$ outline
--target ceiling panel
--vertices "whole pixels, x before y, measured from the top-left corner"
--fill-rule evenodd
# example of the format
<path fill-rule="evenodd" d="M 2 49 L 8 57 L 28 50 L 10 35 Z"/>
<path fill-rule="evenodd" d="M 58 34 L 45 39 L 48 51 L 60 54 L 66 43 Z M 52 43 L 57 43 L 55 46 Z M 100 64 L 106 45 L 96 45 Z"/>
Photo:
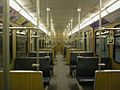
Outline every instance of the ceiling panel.
<path fill-rule="evenodd" d="M 82 20 L 87 17 L 88 17 L 95 12 L 99 10 L 99 0 L 40 0 L 40 16 L 41 16 L 44 23 L 46 24 L 47 11 L 46 10 L 47 6 L 49 8 L 51 8 L 50 15 L 50 16 L 53 20 L 53 24 L 54 22 L 56 32 L 63 32 L 66 27 L 70 22 L 71 19 L 73 19 L 73 28 L 78 22 L 78 15 L 77 8 L 81 8 L 81 18 Z M 22 5 L 27 7 L 25 8 L 27 9 L 32 12 L 33 12 L 37 11 L 35 10 L 36 6 L 36 0 L 17 0 L 25 3 Z M 103 2 L 103 6 L 107 5 L 105 4 L 107 3 L 112 0 L 102 0 Z"/>
<path fill-rule="evenodd" d="M 112 13 L 105 17 L 105 19 L 111 23 L 118 22 L 120 21 L 120 9 L 118 9 L 118 10 Z"/>

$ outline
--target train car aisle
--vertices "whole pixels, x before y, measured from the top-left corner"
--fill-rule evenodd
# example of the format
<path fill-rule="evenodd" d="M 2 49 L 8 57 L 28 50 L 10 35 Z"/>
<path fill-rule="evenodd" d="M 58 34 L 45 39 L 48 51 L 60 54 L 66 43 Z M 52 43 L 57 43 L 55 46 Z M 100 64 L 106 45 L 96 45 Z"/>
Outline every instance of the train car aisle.
<path fill-rule="evenodd" d="M 72 78 L 69 74 L 69 68 L 65 63 L 63 56 L 64 55 L 57 55 L 55 61 L 54 71 L 54 75 L 51 80 L 50 84 L 47 89 L 48 90 L 83 90 L 79 88 L 82 88 L 77 84 L 77 80 L 73 77 Z"/>

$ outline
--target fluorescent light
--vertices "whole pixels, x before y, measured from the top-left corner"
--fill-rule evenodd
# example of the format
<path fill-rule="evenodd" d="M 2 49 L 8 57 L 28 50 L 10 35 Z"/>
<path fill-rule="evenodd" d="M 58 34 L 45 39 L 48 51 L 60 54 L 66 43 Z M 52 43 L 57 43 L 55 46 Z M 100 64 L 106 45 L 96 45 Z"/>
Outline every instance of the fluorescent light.
<path fill-rule="evenodd" d="M 110 13 L 120 8 L 120 0 L 118 1 L 109 7 L 107 9 L 108 12 Z"/>
<path fill-rule="evenodd" d="M 102 10 L 101 17 L 104 17 L 109 14 L 105 9 L 103 12 Z"/>
<path fill-rule="evenodd" d="M 14 9 L 18 12 L 22 9 L 21 6 L 18 5 L 14 0 L 10 0 L 9 3 L 10 7 L 12 7 Z"/>
<path fill-rule="evenodd" d="M 110 1 L 109 6 L 108 8 L 108 4 L 106 8 L 105 6 L 105 8 L 101 13 L 101 18 L 102 18 L 112 12 L 120 8 L 120 0 L 116 1 L 118 2 L 114 1 L 115 2 L 112 1 L 113 4 L 112 5 Z M 89 17 L 91 18 L 89 18 L 85 19 L 80 25 L 80 29 L 82 29 L 87 26 L 98 20 L 99 20 L 99 13 L 98 12 L 93 15 Z M 70 31 L 68 35 L 74 34 L 75 32 L 79 31 L 79 25 L 77 25 L 73 30 L 72 34 Z"/>
<path fill-rule="evenodd" d="M 10 3 L 10 7 L 11 7 L 18 12 L 24 17 L 28 20 L 35 25 L 37 25 L 37 23 L 35 19 L 36 18 L 31 15 L 29 15 L 31 14 L 27 11 L 22 7 L 21 7 L 19 3 L 14 0 L 10 0 L 9 5 Z M 48 31 L 44 26 L 44 25 L 40 23 L 39 27 L 38 28 L 40 29 L 47 34 L 49 33 L 46 31 Z M 51 9 L 49 8 L 48 8 L 49 10 Z"/>
<path fill-rule="evenodd" d="M 81 29 L 93 23 L 92 19 L 91 18 L 88 22 L 81 26 L 83 26 Z"/>
<path fill-rule="evenodd" d="M 88 18 L 84 20 L 81 25 L 87 22 L 88 20 L 89 22 L 89 18 Z"/>
<path fill-rule="evenodd" d="M 50 8 L 47 8 L 47 11 L 50 11 Z"/>
<path fill-rule="evenodd" d="M 31 21 L 31 17 L 26 11 L 22 9 L 19 13 L 27 19 L 27 20 Z"/>
<path fill-rule="evenodd" d="M 37 23 L 34 18 L 27 13 L 23 8 L 19 13 L 23 16 L 28 20 L 34 24 L 35 25 L 37 25 Z"/>
<path fill-rule="evenodd" d="M 78 8 L 77 11 L 80 12 L 81 10 L 81 8 Z"/>
<path fill-rule="evenodd" d="M 47 34 L 48 34 L 48 33 L 47 29 L 43 26 L 44 25 L 40 23 L 39 25 L 39 29 L 40 29 Z"/>
<path fill-rule="evenodd" d="M 37 25 L 37 22 L 33 19 L 31 19 L 31 22 L 35 25 Z"/>

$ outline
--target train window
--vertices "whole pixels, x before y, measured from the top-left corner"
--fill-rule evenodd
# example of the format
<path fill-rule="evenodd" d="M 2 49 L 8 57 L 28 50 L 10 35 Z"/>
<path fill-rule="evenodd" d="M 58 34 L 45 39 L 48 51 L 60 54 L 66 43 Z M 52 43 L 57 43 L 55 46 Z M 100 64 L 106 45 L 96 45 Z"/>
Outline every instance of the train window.
<path fill-rule="evenodd" d="M 22 32 L 17 32 L 16 39 L 16 53 L 17 57 L 26 56 L 28 48 L 27 47 L 27 37 L 23 32 L 21 33 Z"/>
<path fill-rule="evenodd" d="M 75 47 L 78 48 L 79 48 L 79 46 L 78 39 L 76 39 L 75 43 Z"/>
<path fill-rule="evenodd" d="M 102 36 L 101 34 L 101 56 L 104 57 L 108 57 L 108 51 L 107 38 L 108 35 L 107 34 L 103 34 Z M 100 41 L 99 36 L 96 32 L 96 36 L 95 45 L 96 55 L 99 55 L 99 43 Z M 98 35 L 98 36 L 97 37 L 97 35 Z"/>
<path fill-rule="evenodd" d="M 115 38 L 114 49 L 114 56 L 115 62 L 120 63 L 120 30 L 117 30 L 115 34 Z"/>

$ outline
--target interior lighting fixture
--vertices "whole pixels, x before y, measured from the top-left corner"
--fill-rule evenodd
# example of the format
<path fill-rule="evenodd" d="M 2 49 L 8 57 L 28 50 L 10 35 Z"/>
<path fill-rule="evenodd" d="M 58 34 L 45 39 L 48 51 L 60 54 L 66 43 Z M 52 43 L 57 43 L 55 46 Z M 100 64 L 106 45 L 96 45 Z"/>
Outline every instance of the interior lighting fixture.
<path fill-rule="evenodd" d="M 19 13 L 28 20 L 36 26 L 37 24 L 37 20 L 36 22 L 35 17 L 31 16 L 30 13 L 30 12 L 27 11 L 23 8 L 25 7 L 23 7 L 15 0 L 9 0 L 9 4 L 11 8 L 12 8 Z M 38 28 L 47 34 L 48 34 L 48 31 L 42 23 L 41 22 Z M 48 10 L 50 10 L 49 8 Z"/>
<path fill-rule="evenodd" d="M 89 25 L 93 23 L 98 20 L 99 20 L 99 13 L 98 12 L 93 16 L 89 16 L 91 17 L 85 20 L 80 24 L 80 29 L 78 27 L 79 25 L 78 25 L 74 28 L 73 29 L 72 34 L 70 31 L 68 35 L 70 36 L 71 35 L 80 30 Z M 116 0 L 118 1 L 114 0 L 114 3 L 113 0 L 111 5 L 111 2 L 109 6 L 108 4 L 106 8 L 102 10 L 101 14 L 101 18 L 102 18 L 110 13 L 114 12 L 115 10 L 120 9 L 120 0 Z M 80 11 L 79 8 L 78 11 Z"/>

